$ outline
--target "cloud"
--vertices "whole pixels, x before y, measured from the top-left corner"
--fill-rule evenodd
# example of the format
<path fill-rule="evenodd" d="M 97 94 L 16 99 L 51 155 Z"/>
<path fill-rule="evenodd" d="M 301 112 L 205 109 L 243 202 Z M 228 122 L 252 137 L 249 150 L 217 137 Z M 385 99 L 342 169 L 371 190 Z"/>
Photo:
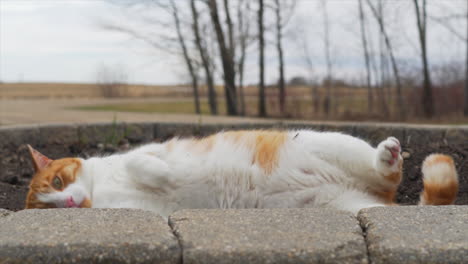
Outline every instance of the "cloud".
<path fill-rule="evenodd" d="M 177 83 L 185 73 L 184 65 L 177 56 L 156 51 L 147 45 L 122 34 L 101 29 L 97 24 L 103 20 L 127 22 L 127 10 L 106 1 L 50 1 L 46 0 L 36 1 L 14 1 L 2 0 L 0 7 L 0 78 L 4 81 L 17 81 L 22 75 L 25 81 L 51 81 L 94 82 L 94 73 L 100 64 L 114 65 L 119 64 L 126 65 L 131 81 L 141 83 Z M 361 46 L 359 36 L 356 1 L 337 1 L 327 1 L 331 24 L 331 50 L 335 73 L 340 78 L 359 76 L 363 65 Z M 419 49 L 412 6 L 409 1 L 385 1 L 389 27 L 397 58 L 417 67 L 420 63 L 418 55 Z M 318 1 L 303 1 L 298 1 L 297 14 L 288 24 L 287 33 L 294 33 L 302 29 L 301 37 L 307 38 L 313 58 L 314 73 L 317 79 L 323 78 L 325 70 L 322 10 Z M 459 40 L 439 25 L 431 23 L 428 32 L 430 62 L 434 64 L 464 59 L 465 43 Z M 307 75 L 301 50 L 292 38 L 288 37 L 283 41 L 285 49 L 287 78 L 297 75 Z M 431 1 L 431 15 L 437 15 L 456 12 L 466 2 L 458 0 L 439 2 Z M 267 49 L 267 80 L 273 83 L 277 78 L 277 57 L 275 47 L 270 43 Z M 249 50 L 247 65 L 246 83 L 257 83 L 257 45 Z M 374 22 L 370 22 L 372 32 L 376 37 L 378 31 Z M 378 39 L 375 37 L 372 41 L 376 46 Z M 137 14 L 142 15 L 139 9 Z"/>

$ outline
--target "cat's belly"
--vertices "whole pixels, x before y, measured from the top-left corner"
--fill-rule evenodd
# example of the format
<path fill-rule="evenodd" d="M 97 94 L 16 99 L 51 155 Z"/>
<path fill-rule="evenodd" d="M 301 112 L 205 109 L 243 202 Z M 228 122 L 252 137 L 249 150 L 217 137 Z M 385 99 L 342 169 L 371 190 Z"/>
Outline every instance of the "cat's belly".
<path fill-rule="evenodd" d="M 176 185 L 176 180 L 166 186 L 161 186 L 157 188 L 138 185 L 130 182 L 108 182 L 95 189 L 92 201 L 95 208 L 133 208 L 153 211 L 166 218 L 175 211 L 183 209 L 203 209 L 218 208 L 223 209 L 236 208 L 240 209 L 255 208 L 292 208 L 309 207 L 326 204 L 343 190 L 336 184 L 326 184 L 321 179 L 326 179 L 317 175 L 307 175 L 303 173 L 291 175 L 287 173 L 275 174 L 266 176 L 257 170 L 239 170 L 236 174 L 216 172 L 226 177 L 201 177 L 180 182 Z"/>

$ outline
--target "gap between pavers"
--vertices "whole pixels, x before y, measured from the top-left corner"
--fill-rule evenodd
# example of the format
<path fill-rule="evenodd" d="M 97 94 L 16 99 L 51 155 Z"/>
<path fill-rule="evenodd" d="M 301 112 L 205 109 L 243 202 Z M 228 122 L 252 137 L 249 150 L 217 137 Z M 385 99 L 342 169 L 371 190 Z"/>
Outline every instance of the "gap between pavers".
<path fill-rule="evenodd" d="M 367 263 L 366 247 L 358 222 L 351 214 L 327 209 L 267 209 L 223 210 L 184 210 L 174 213 L 170 218 L 171 229 L 166 221 L 153 212 L 127 209 L 51 209 L 49 210 L 26 210 L 14 213 L 4 210 L 0 212 L 0 232 L 0 262 L 43 263 L 83 263 L 96 262 L 131 263 L 262 263 Z"/>
<path fill-rule="evenodd" d="M 303 209 L 251 209 L 225 210 L 213 209 L 191 210 L 181 210 L 170 216 L 169 222 L 179 240 L 182 249 L 183 263 L 367 263 L 367 251 L 361 228 L 356 218 L 350 213 L 323 208 Z"/>

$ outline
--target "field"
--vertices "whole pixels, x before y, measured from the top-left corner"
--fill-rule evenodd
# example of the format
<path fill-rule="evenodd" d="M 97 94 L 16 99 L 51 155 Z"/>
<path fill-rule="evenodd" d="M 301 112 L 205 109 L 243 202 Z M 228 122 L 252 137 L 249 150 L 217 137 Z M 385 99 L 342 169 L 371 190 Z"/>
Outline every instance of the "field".
<path fill-rule="evenodd" d="M 0 83 L 0 100 L 44 100 L 50 102 L 64 100 L 71 103 L 64 106 L 62 110 L 79 111 L 84 113 L 111 112 L 176 114 L 194 114 L 194 105 L 191 87 L 182 85 L 172 86 L 129 85 L 112 87 L 112 93 L 103 93 L 104 87 L 94 84 L 29 83 Z M 273 118 L 280 118 L 314 120 L 373 121 L 400 121 L 397 117 L 398 110 L 395 106 L 395 96 L 390 96 L 388 102 L 388 115 L 384 115 L 383 109 L 377 97 L 374 101 L 374 110 L 370 113 L 367 108 L 367 91 L 363 88 L 342 86 L 334 88 L 332 95 L 331 111 L 328 115 L 324 113 L 322 101 L 317 108 L 313 107 L 312 87 L 300 86 L 287 87 L 286 112 L 283 116 L 279 111 L 277 87 L 266 87 L 266 98 L 268 117 Z M 436 109 L 439 113 L 444 112 L 431 119 L 421 118 L 419 107 L 419 99 L 414 89 L 405 91 L 404 104 L 407 109 L 405 122 L 422 123 L 468 124 L 468 119 L 463 117 L 460 110 L 462 108 L 461 95 L 443 93 L 436 91 Z M 246 116 L 256 117 L 258 110 L 257 87 L 253 86 L 245 87 Z M 209 115 L 206 87 L 200 87 L 201 111 L 203 115 Z M 223 87 L 216 87 L 218 98 L 218 107 L 220 115 L 226 115 Z M 325 97 L 325 91 L 324 87 L 319 87 L 318 92 L 321 99 Z"/>
<path fill-rule="evenodd" d="M 0 83 L 0 99 L 14 99 L 37 98 L 99 98 L 104 96 L 103 87 L 96 84 L 54 83 Z M 115 87 L 115 97 L 132 97 L 136 98 L 141 97 L 157 97 L 161 96 L 166 97 L 185 97 L 191 95 L 191 90 L 185 86 L 160 86 L 138 85 L 124 85 L 126 86 Z"/>

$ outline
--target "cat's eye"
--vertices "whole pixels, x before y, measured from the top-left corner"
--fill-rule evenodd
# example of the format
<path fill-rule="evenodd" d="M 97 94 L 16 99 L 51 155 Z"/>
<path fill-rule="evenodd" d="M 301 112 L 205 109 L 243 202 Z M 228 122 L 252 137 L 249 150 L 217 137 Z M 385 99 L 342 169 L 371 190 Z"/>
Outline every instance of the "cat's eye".
<path fill-rule="evenodd" d="M 56 176 L 55 176 L 52 182 L 52 187 L 58 190 L 62 189 L 62 182 L 60 178 Z"/>

